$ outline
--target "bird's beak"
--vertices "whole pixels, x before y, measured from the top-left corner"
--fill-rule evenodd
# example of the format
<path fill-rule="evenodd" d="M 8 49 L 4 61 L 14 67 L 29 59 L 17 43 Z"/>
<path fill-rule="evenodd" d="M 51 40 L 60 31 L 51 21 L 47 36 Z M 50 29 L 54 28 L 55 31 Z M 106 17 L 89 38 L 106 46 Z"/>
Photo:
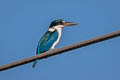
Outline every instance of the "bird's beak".
<path fill-rule="evenodd" d="M 64 26 L 66 27 L 69 26 L 73 26 L 78 24 L 79 23 L 69 22 L 65 22 Z"/>

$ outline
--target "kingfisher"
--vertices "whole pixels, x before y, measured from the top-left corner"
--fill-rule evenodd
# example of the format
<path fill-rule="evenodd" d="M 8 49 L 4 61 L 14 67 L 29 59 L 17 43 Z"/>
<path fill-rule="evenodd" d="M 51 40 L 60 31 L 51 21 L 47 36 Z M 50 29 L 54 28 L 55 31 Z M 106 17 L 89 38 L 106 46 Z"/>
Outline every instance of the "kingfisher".
<path fill-rule="evenodd" d="M 47 31 L 41 38 L 38 43 L 36 53 L 36 55 L 40 54 L 47 51 L 55 48 L 55 47 L 58 43 L 61 37 L 63 27 L 64 28 L 65 27 L 77 25 L 77 23 L 72 22 L 68 22 L 62 19 L 58 19 L 53 21 L 52 21 Z M 37 58 L 34 62 L 32 67 L 34 68 L 35 67 L 37 62 L 38 62 L 38 60 Z"/>

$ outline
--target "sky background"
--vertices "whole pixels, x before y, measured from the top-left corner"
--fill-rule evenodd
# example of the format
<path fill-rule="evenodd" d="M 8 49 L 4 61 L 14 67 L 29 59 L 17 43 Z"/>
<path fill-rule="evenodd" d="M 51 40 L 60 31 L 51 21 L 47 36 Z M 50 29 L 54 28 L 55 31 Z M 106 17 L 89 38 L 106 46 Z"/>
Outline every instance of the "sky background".
<path fill-rule="evenodd" d="M 59 44 L 55 48 L 60 48 L 66 46 L 92 38 L 112 32 L 117 31 L 115 30 L 120 30 L 120 1 L 118 0 L 0 0 L 0 65 L 6 64 L 12 62 L 32 56 L 36 55 L 35 54 L 36 49 L 38 41 L 47 30 L 51 22 L 52 21 L 56 19 L 63 19 L 67 21 L 71 21 L 79 23 L 79 25 L 72 27 L 63 29 L 63 34 Z M 119 52 L 120 44 L 120 37 L 116 38 L 99 43 L 82 48 L 77 49 L 66 53 L 67 54 L 63 54 L 47 58 L 47 59 L 40 60 L 35 69 L 31 68 L 33 63 L 29 63 L 18 67 L 1 72 L 0 73 L 0 80 L 120 80 L 120 50 Z"/>

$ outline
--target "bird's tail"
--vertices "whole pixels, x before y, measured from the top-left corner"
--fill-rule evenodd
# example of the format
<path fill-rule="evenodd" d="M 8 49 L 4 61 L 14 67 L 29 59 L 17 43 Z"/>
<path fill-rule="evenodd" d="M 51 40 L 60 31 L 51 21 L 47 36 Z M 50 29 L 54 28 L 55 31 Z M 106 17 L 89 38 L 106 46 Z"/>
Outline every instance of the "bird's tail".
<path fill-rule="evenodd" d="M 38 59 L 36 59 L 33 64 L 32 66 L 34 69 L 38 61 Z"/>

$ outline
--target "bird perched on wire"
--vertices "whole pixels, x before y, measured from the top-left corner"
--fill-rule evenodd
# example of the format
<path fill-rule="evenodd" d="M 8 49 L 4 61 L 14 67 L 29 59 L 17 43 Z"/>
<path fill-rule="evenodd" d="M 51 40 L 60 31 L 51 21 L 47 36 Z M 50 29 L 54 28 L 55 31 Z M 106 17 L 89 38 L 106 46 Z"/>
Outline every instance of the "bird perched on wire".
<path fill-rule="evenodd" d="M 38 44 L 36 52 L 36 55 L 40 54 L 47 51 L 51 49 L 54 49 L 55 45 L 56 46 L 60 39 L 61 38 L 62 30 L 64 27 L 77 25 L 77 23 L 72 22 L 68 22 L 61 19 L 56 20 L 52 21 L 47 31 L 42 37 L 39 41 Z M 38 59 L 37 59 L 34 61 L 33 68 L 35 67 L 37 62 L 38 62 Z"/>

